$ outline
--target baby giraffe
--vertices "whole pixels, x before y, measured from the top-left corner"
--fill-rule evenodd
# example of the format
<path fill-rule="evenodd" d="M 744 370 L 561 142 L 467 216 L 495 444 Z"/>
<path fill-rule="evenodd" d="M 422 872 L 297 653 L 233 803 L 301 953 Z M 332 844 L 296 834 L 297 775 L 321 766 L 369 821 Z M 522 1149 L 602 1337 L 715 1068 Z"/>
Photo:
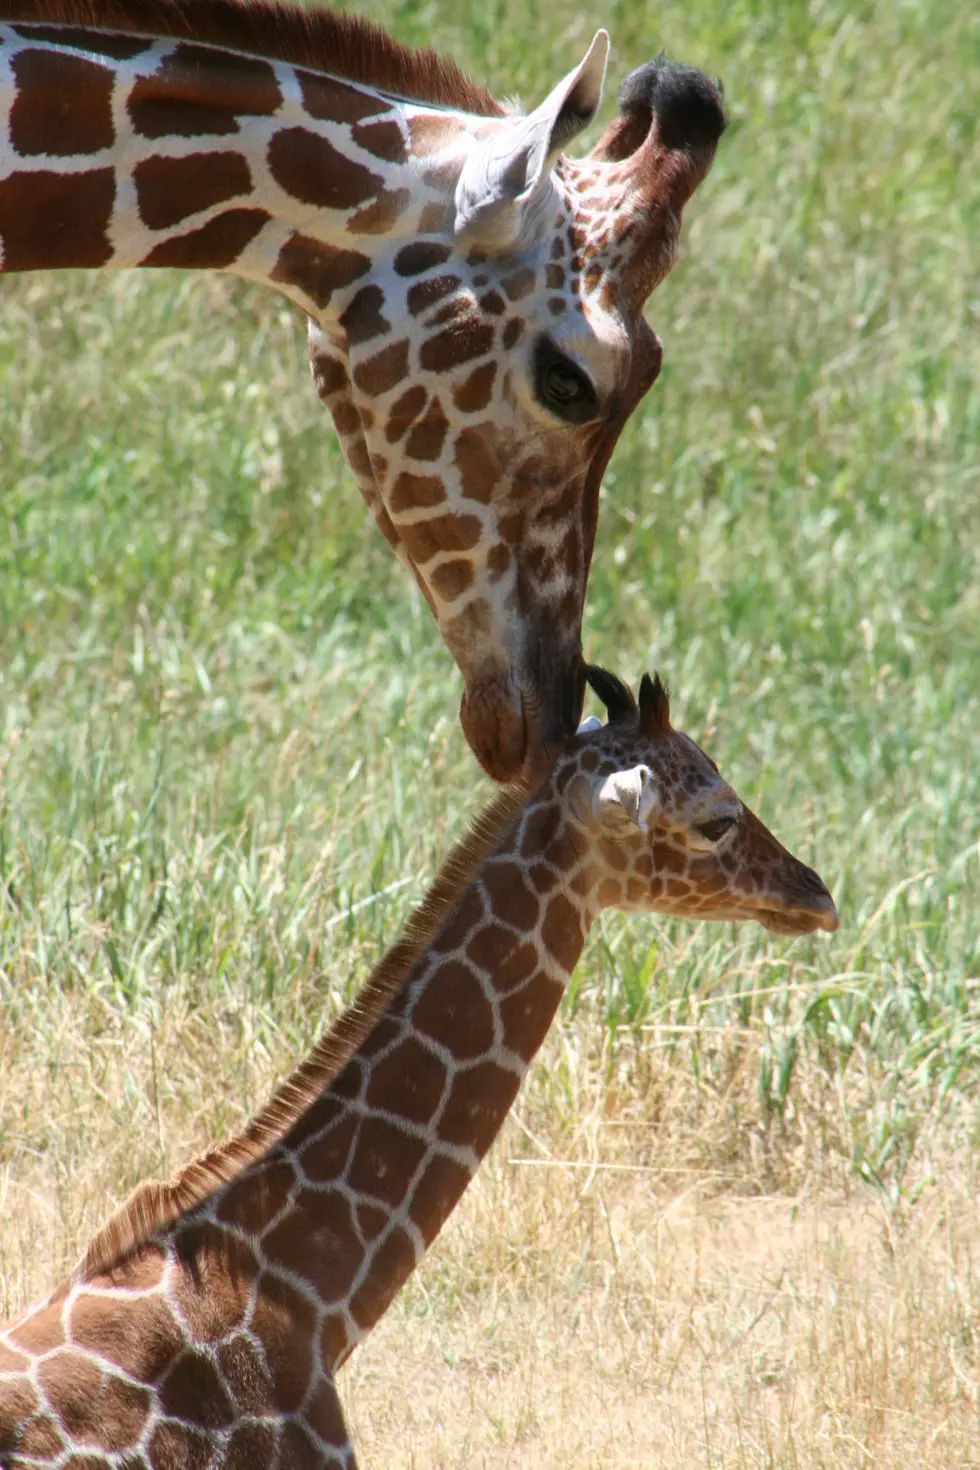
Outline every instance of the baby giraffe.
<path fill-rule="evenodd" d="M 608 724 L 580 731 L 557 755 L 552 751 L 520 791 L 503 794 L 451 856 L 413 922 L 376 970 L 358 1001 L 241 1135 L 211 1150 L 166 1184 L 144 1184 L 95 1238 L 75 1272 L 46 1302 L 0 1332 L 0 1467 L 21 1470 L 351 1470 L 355 1463 L 335 1385 L 335 1372 L 383 1313 L 435 1238 L 501 1127 L 530 1061 L 544 1038 L 593 920 L 607 906 L 703 919 L 754 919 L 781 935 L 838 928 L 834 903 L 818 876 L 779 845 L 690 738 L 671 728 L 665 688 L 644 676 L 638 702 L 615 677 L 593 668 L 588 678 L 608 708 Z"/>

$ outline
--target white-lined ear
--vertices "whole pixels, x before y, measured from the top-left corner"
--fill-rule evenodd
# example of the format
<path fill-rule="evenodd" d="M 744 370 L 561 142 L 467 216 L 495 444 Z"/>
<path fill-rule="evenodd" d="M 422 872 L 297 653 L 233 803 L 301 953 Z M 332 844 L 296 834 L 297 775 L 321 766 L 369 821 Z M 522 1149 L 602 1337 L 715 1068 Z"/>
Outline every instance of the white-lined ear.
<path fill-rule="evenodd" d="M 498 254 L 511 250 L 533 222 L 536 206 L 548 201 L 550 169 L 565 146 L 590 123 L 600 104 L 609 46 L 608 33 L 599 30 L 582 62 L 560 82 L 545 101 L 529 115 L 508 120 L 485 141 L 477 144 L 464 165 L 455 192 L 456 218 L 454 228 L 457 237 L 465 234 L 468 243 Z"/>
<path fill-rule="evenodd" d="M 595 816 L 604 825 L 623 825 L 624 819 L 646 832 L 651 819 L 661 808 L 657 785 L 648 766 L 641 764 L 629 770 L 615 772 L 605 777 L 595 777 L 593 783 L 592 805 Z"/>

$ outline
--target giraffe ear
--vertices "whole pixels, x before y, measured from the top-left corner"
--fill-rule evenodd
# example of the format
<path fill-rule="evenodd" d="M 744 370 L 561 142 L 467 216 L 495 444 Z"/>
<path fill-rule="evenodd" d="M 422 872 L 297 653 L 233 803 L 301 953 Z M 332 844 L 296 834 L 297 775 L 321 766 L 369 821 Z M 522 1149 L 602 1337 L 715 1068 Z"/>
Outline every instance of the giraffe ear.
<path fill-rule="evenodd" d="M 594 777 L 592 792 L 592 807 L 594 815 L 603 826 L 621 827 L 627 822 L 647 832 L 651 819 L 662 809 L 658 789 L 649 766 L 641 764 L 625 771 L 617 771 L 604 777 Z"/>
<path fill-rule="evenodd" d="M 455 235 L 466 237 L 466 244 L 503 254 L 515 247 L 523 234 L 532 229 L 539 211 L 550 197 L 549 178 L 553 164 L 565 146 L 591 122 L 600 103 L 609 45 L 608 33 L 597 31 L 587 55 L 576 69 L 569 73 L 538 108 L 528 115 L 504 120 L 489 138 L 477 144 L 464 165 L 455 192 Z"/>

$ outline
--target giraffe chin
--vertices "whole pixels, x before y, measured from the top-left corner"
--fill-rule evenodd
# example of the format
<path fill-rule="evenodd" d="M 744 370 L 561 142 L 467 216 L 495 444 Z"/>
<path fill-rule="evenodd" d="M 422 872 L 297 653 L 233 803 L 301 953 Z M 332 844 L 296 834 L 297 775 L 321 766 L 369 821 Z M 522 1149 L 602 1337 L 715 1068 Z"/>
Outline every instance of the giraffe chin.
<path fill-rule="evenodd" d="M 528 739 L 526 715 L 523 696 L 505 676 L 487 681 L 464 693 L 460 709 L 460 719 L 466 739 L 482 768 L 495 781 L 506 783 L 516 780 L 522 772 Z"/>
<path fill-rule="evenodd" d="M 819 901 L 810 912 L 798 909 L 786 911 L 763 909 L 755 915 L 765 928 L 776 934 L 791 936 L 798 936 L 814 932 L 819 929 L 832 933 L 839 929 L 839 920 L 833 900 L 828 895 L 825 901 Z"/>

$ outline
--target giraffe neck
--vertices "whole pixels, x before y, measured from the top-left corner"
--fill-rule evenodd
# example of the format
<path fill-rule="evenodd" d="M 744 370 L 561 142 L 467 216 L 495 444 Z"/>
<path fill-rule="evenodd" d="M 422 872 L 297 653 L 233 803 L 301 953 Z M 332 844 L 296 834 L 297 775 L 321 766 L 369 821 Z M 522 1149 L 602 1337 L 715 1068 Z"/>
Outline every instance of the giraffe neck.
<path fill-rule="evenodd" d="M 455 908 L 337 1075 L 310 1103 L 276 1145 L 173 1227 L 176 1258 L 192 1255 L 218 1231 L 232 1253 L 257 1246 L 256 1266 L 264 1273 L 282 1273 L 307 1299 L 318 1320 L 323 1369 L 334 1370 L 377 1321 L 442 1227 L 501 1127 L 531 1060 L 545 1036 L 580 953 L 594 912 L 584 896 L 589 880 L 554 803 L 527 807 L 466 889 Z M 222 1292 L 232 1322 L 242 1315 L 255 1284 L 252 1272 L 240 1272 L 237 1295 L 223 1279 Z"/>
<path fill-rule="evenodd" d="M 0 272 L 63 267 L 178 267 L 224 270 L 277 288 L 324 324 L 340 318 L 358 293 L 363 299 L 347 328 L 363 335 L 371 330 L 371 300 L 364 300 L 363 285 L 378 257 L 405 278 L 430 265 L 435 243 L 415 239 L 444 230 L 447 183 L 476 131 L 489 120 L 384 95 L 384 91 L 292 65 L 186 40 L 0 21 L 0 205 Z"/>

